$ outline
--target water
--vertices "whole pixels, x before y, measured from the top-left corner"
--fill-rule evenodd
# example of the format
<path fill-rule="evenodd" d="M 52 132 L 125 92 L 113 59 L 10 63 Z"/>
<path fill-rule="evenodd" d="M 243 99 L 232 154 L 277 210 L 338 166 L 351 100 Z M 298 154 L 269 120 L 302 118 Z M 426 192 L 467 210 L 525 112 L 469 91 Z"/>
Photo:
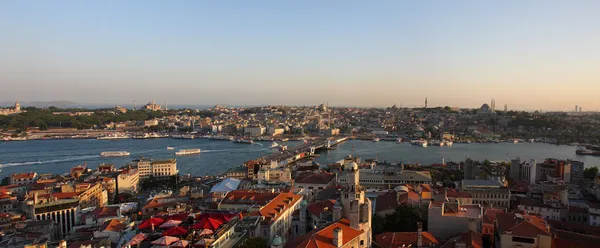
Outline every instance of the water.
<path fill-rule="evenodd" d="M 130 139 L 128 140 L 40 140 L 20 142 L 0 142 L 0 162 L 3 166 L 0 177 L 4 177 L 12 173 L 34 171 L 40 173 L 67 173 L 71 167 L 86 162 L 89 168 L 95 168 L 101 163 L 111 163 L 119 167 L 125 165 L 133 159 L 141 157 L 161 159 L 174 157 L 174 152 L 180 149 L 198 148 L 202 150 L 201 155 L 177 156 L 180 173 L 190 173 L 194 175 L 212 175 L 225 171 L 229 168 L 240 165 L 244 162 L 274 152 L 269 148 L 270 142 L 258 142 L 251 145 L 234 143 L 227 141 L 167 139 Z M 575 146 L 559 146 L 541 143 L 524 143 L 514 144 L 510 143 L 488 144 L 455 144 L 451 147 L 433 147 L 423 148 L 404 143 L 351 140 L 341 144 L 336 149 L 321 153 L 317 161 L 322 164 L 332 163 L 350 154 L 354 154 L 363 158 L 377 158 L 382 161 L 428 164 L 441 163 L 443 157 L 447 161 L 463 161 L 467 155 L 476 160 L 505 160 L 516 157 L 540 160 L 550 157 L 563 159 L 570 158 L 585 162 L 585 167 L 600 166 L 600 157 L 575 155 Z M 102 151 L 129 151 L 132 156 L 107 158 L 99 155 Z M 300 143 L 291 141 L 287 144 L 292 147 Z M 175 147 L 175 150 L 166 150 L 167 146 Z"/>

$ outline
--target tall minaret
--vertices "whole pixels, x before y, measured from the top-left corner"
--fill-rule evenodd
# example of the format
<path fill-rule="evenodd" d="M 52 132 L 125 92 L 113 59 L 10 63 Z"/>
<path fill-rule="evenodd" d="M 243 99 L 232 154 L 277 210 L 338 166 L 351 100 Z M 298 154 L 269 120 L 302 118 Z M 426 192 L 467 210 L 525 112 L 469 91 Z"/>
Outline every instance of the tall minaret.
<path fill-rule="evenodd" d="M 429 107 L 428 106 L 428 99 L 426 96 L 425 101 L 425 108 Z"/>
<path fill-rule="evenodd" d="M 168 108 L 167 101 L 165 101 L 165 111 L 168 111 Z"/>
<path fill-rule="evenodd" d="M 136 110 L 137 109 L 136 100 L 134 100 L 133 103 L 134 103 L 133 110 Z"/>

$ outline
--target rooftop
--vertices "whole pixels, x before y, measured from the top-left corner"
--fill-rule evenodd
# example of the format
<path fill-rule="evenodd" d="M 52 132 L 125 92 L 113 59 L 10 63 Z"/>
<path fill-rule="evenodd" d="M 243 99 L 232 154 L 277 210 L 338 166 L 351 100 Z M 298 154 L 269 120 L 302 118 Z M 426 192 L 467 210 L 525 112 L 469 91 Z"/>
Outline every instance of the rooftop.
<path fill-rule="evenodd" d="M 413 246 L 415 247 L 417 246 L 418 234 L 417 232 L 385 232 L 387 233 L 380 234 L 376 236 L 374 241 L 379 247 L 384 248 L 396 248 Z M 439 244 L 438 240 L 429 232 L 422 232 L 422 245 L 428 247 L 435 243 L 435 245 Z"/>
<path fill-rule="evenodd" d="M 340 219 L 339 221 L 334 223 L 319 230 L 313 231 L 305 235 L 299 237 L 285 244 L 284 248 L 295 248 L 293 247 L 302 248 L 337 248 L 333 243 L 333 230 L 337 228 L 342 228 L 342 241 L 343 245 L 348 243 L 363 233 L 363 230 L 357 230 L 350 227 L 350 221 L 346 219 Z"/>

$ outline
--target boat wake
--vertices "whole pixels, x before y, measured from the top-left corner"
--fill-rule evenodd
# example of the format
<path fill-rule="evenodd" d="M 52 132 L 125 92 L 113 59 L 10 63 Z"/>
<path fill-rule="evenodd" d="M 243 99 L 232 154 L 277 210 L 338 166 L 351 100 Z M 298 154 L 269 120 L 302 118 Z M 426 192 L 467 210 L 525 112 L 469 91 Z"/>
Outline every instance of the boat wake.
<path fill-rule="evenodd" d="M 49 164 L 56 163 L 73 161 L 82 160 L 101 157 L 98 155 L 87 155 L 85 156 L 79 156 L 66 158 L 62 159 L 58 159 L 42 161 L 38 160 L 39 161 L 19 162 L 18 162 L 2 164 L 1 167 L 7 167 L 26 166 L 44 164 Z"/>

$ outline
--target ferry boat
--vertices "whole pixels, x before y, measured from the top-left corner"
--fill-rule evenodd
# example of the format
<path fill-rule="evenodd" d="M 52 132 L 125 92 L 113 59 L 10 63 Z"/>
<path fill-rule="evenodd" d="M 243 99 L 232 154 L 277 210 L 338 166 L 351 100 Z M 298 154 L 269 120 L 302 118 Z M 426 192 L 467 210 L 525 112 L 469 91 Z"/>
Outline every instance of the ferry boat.
<path fill-rule="evenodd" d="M 168 147 L 165 149 L 170 150 L 174 150 L 174 148 L 172 147 Z"/>
<path fill-rule="evenodd" d="M 237 139 L 232 142 L 236 143 L 249 144 L 253 144 L 254 142 L 253 140 L 249 139 L 243 139 L 239 138 L 241 139 Z"/>
<path fill-rule="evenodd" d="M 200 154 L 201 150 L 199 149 L 183 149 L 176 152 L 175 151 L 175 155 L 181 156 L 182 155 L 191 155 Z"/>
<path fill-rule="evenodd" d="M 23 137 L 25 136 L 21 137 L 6 137 L 2 140 L 7 141 L 26 141 L 27 139 L 27 137 Z"/>
<path fill-rule="evenodd" d="M 410 143 L 413 145 L 415 145 L 423 147 L 427 147 L 428 143 L 427 141 L 423 140 L 412 140 Z"/>
<path fill-rule="evenodd" d="M 97 140 L 114 140 L 123 139 L 127 139 L 131 138 L 131 137 L 125 134 L 124 134 L 112 133 L 114 134 L 109 134 L 105 136 L 97 137 Z"/>
<path fill-rule="evenodd" d="M 104 157 L 114 157 L 129 156 L 130 154 L 130 152 L 124 151 L 107 151 L 105 152 L 101 152 L 100 155 Z"/>
<path fill-rule="evenodd" d="M 284 138 L 280 140 L 283 142 L 286 142 L 290 140 L 288 138 Z"/>
<path fill-rule="evenodd" d="M 276 142 L 273 142 L 270 147 L 271 148 L 276 148 L 280 145 Z"/>
<path fill-rule="evenodd" d="M 375 137 L 374 139 L 373 137 L 373 142 L 378 142 L 381 140 L 379 138 Z"/>

